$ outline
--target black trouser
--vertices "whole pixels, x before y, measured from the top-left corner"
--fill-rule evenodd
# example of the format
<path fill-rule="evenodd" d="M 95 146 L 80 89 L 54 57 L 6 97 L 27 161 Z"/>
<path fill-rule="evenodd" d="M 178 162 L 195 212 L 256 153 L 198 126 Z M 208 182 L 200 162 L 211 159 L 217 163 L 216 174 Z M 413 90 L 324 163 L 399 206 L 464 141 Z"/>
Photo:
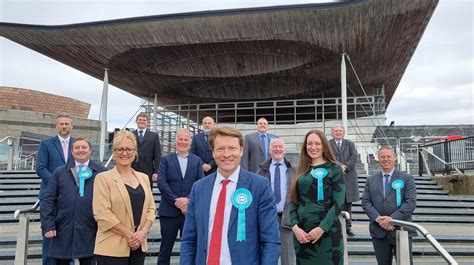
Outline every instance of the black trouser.
<path fill-rule="evenodd" d="M 159 254 L 158 257 L 158 265 L 170 264 L 170 258 L 175 241 L 177 237 L 178 231 L 180 232 L 180 238 L 181 238 L 184 225 L 185 216 L 181 214 L 177 217 L 172 217 L 160 216 L 159 220 L 160 222 L 161 241 Z"/>
<path fill-rule="evenodd" d="M 134 251 L 130 251 L 130 256 L 128 257 L 114 257 L 97 255 L 95 256 L 97 263 L 97 265 L 143 265 L 145 260 L 145 257 L 146 253 L 141 251 L 141 249 L 138 249 Z"/>
<path fill-rule="evenodd" d="M 346 221 L 346 229 L 350 229 L 352 226 L 352 202 L 345 202 L 343 205 L 343 209 L 341 210 L 348 212 L 350 216 L 351 217 L 347 220 Z"/>
<path fill-rule="evenodd" d="M 380 239 L 376 238 L 372 238 L 373 245 L 378 265 L 392 265 L 393 255 L 396 255 L 396 239 L 390 234 L 392 233 L 387 233 L 385 237 Z M 409 240 L 410 263 L 413 264 L 412 255 L 412 238 L 410 235 Z"/>
<path fill-rule="evenodd" d="M 93 257 L 83 257 L 85 258 L 78 258 L 80 265 L 95 265 L 96 263 L 95 258 Z M 70 265 L 72 261 L 70 260 L 72 259 L 59 259 L 53 258 L 54 262 L 55 265 Z M 74 264 L 73 262 L 72 264 Z"/>

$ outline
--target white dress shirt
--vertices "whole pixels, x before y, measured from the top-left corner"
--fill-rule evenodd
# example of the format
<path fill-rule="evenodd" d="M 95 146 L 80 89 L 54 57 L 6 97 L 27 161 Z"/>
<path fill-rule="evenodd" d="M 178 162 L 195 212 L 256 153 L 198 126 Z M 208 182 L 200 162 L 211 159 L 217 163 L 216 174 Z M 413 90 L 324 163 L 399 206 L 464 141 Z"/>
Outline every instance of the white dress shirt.
<path fill-rule="evenodd" d="M 238 167 L 231 175 L 231 176 L 227 179 L 231 181 L 226 185 L 226 195 L 223 225 L 222 232 L 221 249 L 220 260 L 220 264 L 232 264 L 231 259 L 229 246 L 227 237 L 231 211 L 233 206 L 231 200 L 232 193 L 236 190 L 240 169 L 240 165 Z M 217 171 L 216 179 L 213 186 L 210 208 L 209 222 L 208 229 L 208 251 L 209 247 L 216 210 L 219 194 L 222 188 L 222 182 L 225 178 Z"/>
<path fill-rule="evenodd" d="M 178 160 L 180 168 L 182 175 L 183 179 L 185 176 L 187 167 L 188 159 L 188 154 L 187 154 L 184 156 L 180 156 L 180 154 L 176 153 Z"/>

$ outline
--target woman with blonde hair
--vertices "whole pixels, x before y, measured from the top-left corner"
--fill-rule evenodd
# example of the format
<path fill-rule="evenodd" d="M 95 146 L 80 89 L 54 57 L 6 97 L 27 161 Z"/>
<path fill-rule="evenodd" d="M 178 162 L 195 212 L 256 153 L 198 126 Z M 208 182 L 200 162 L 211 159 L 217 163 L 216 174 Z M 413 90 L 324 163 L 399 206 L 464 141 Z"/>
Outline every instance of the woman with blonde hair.
<path fill-rule="evenodd" d="M 291 186 L 289 204 L 291 224 L 294 235 L 294 241 L 297 264 L 303 265 L 324 264 L 343 264 L 343 256 L 344 250 L 341 226 L 338 218 L 345 199 L 345 186 L 341 168 L 336 164 L 336 160 L 325 134 L 318 130 L 310 130 L 306 135 L 301 149 L 299 162 Z"/>
<path fill-rule="evenodd" d="M 131 166 L 137 155 L 137 144 L 135 136 L 130 131 L 119 131 L 113 139 L 113 155 L 117 164 L 112 170 L 98 174 L 95 179 L 93 205 L 93 213 L 98 225 L 94 254 L 98 265 L 123 265 L 135 264 L 140 265 L 144 264 L 145 256 L 147 249 L 147 235 L 156 217 L 156 208 L 149 181 L 148 176 L 142 173 L 133 170 Z"/>

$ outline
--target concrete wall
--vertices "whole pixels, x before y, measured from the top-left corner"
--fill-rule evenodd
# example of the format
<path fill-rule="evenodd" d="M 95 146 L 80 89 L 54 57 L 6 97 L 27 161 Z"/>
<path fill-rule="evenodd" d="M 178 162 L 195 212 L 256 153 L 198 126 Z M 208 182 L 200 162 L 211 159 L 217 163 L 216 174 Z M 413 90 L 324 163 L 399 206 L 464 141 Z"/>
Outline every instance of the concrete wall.
<path fill-rule="evenodd" d="M 50 136 L 58 134 L 55 126 L 57 115 L 30 111 L 7 109 L 0 109 L 0 140 L 7 136 L 12 136 L 19 139 L 22 131 Z M 100 138 L 100 121 L 87 119 L 84 118 L 72 117 L 73 126 L 72 135 L 75 136 L 85 136 L 92 142 L 98 142 Z"/>

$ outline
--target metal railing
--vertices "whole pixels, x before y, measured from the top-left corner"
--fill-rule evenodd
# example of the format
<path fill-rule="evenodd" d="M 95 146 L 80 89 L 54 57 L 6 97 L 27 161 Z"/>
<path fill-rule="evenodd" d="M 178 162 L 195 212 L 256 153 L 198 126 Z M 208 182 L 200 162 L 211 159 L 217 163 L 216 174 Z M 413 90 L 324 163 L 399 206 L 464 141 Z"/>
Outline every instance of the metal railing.
<path fill-rule="evenodd" d="M 474 170 L 474 136 L 471 136 L 460 139 L 452 140 L 446 140 L 434 143 L 420 145 L 418 149 L 419 155 L 419 174 L 427 173 L 431 175 L 438 173 L 450 174 L 448 173 L 455 171 L 459 174 L 462 174 L 466 170 Z"/>
<path fill-rule="evenodd" d="M 408 232 L 403 228 L 410 228 L 415 229 L 420 232 L 423 236 L 434 248 L 445 260 L 449 264 L 453 265 L 457 265 L 457 262 L 446 250 L 429 232 L 429 231 L 422 226 L 418 224 L 410 222 L 399 220 L 393 219 L 389 222 L 394 226 L 398 226 L 402 229 L 397 230 L 397 256 L 396 260 L 398 265 L 406 264 L 410 264 L 410 258 L 412 254 L 409 249 L 409 239 Z"/>
<path fill-rule="evenodd" d="M 17 242 L 15 256 L 15 260 L 14 265 L 27 265 L 27 259 L 28 249 L 27 251 L 29 232 L 29 220 L 28 213 L 34 213 L 38 212 L 38 209 L 40 205 L 39 199 L 31 208 L 19 209 L 14 212 L 14 219 L 19 219 L 19 224 L 17 238 Z"/>
<path fill-rule="evenodd" d="M 346 229 L 344 229 L 346 226 L 346 221 L 349 220 L 350 220 L 350 215 L 348 212 L 342 211 L 341 212 L 339 216 L 339 220 L 341 224 L 342 235 L 343 239 L 344 251 L 344 265 L 349 265 L 348 254 L 348 245 L 347 234 Z"/>

